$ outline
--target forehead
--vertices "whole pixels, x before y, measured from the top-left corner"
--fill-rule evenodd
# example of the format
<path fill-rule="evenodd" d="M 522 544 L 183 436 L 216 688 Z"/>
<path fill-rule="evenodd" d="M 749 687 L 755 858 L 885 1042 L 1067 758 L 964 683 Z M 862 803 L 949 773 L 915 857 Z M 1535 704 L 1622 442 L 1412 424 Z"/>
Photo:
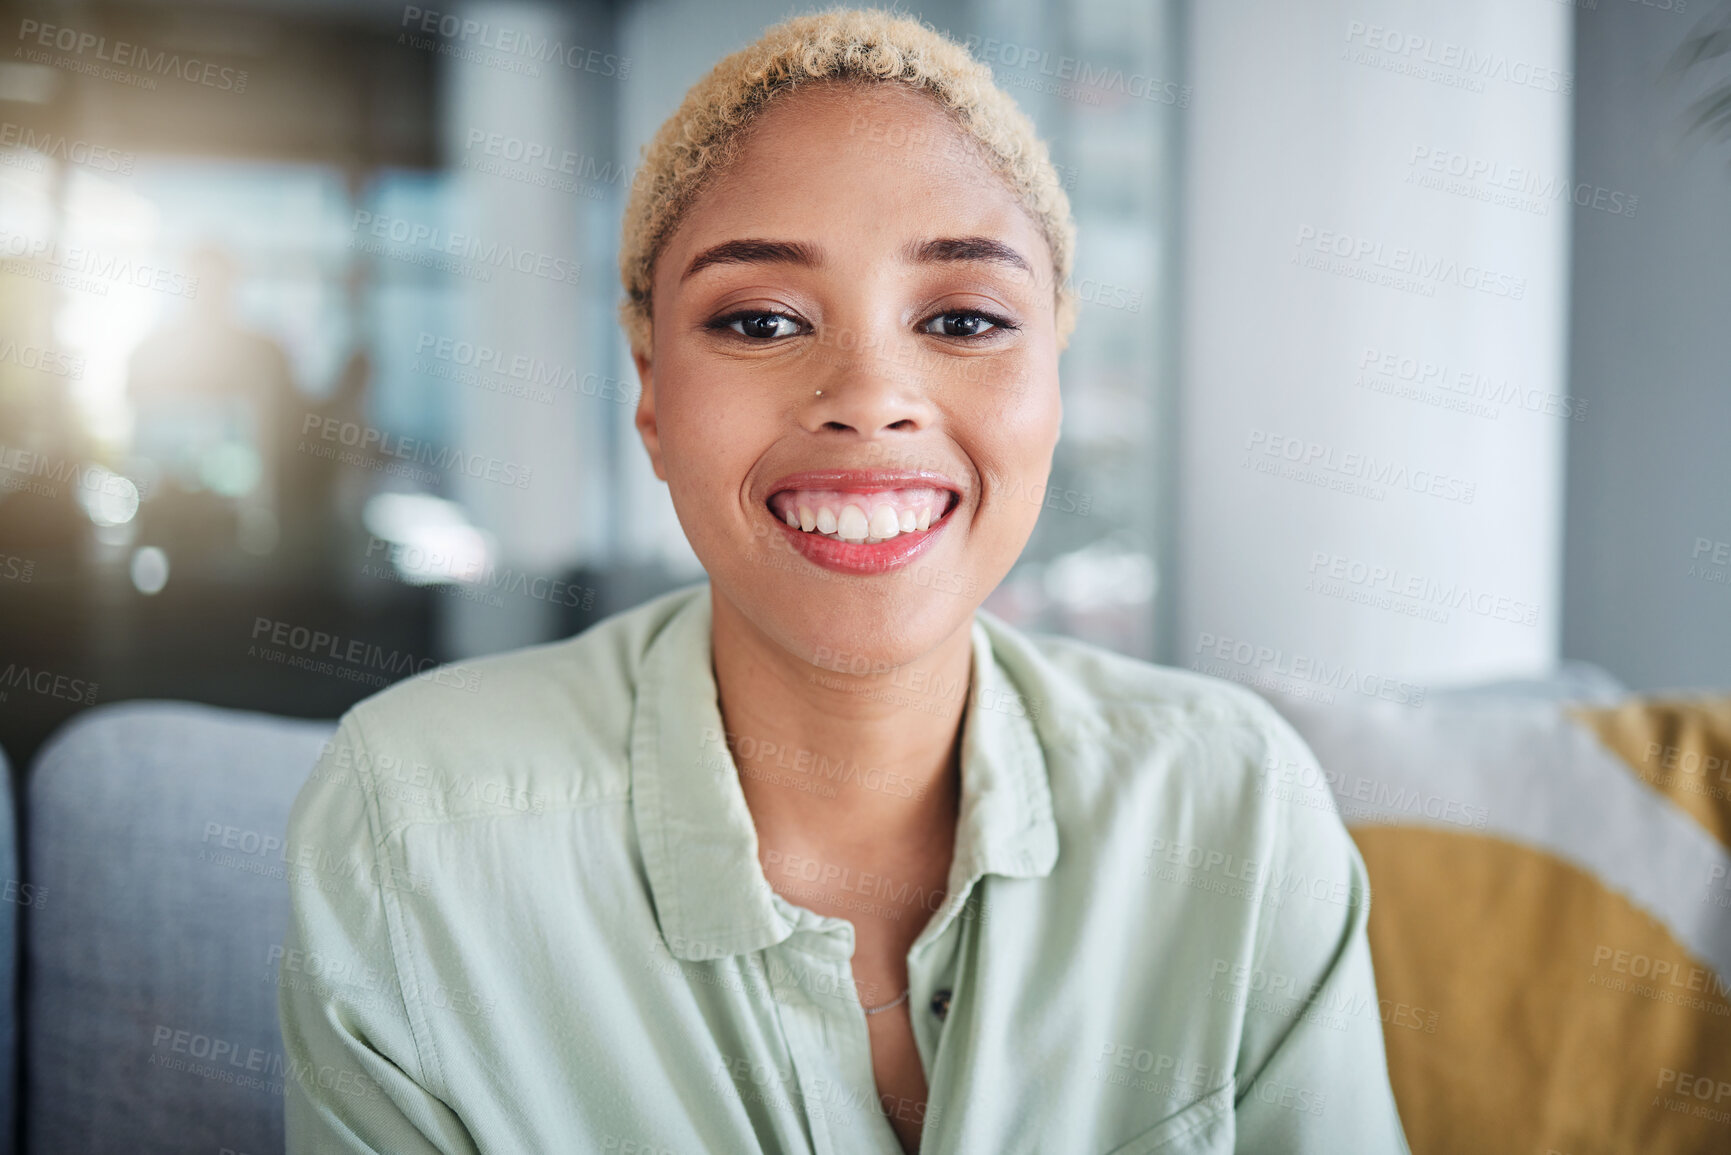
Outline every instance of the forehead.
<path fill-rule="evenodd" d="M 839 229 L 862 229 L 881 235 L 892 248 L 914 232 L 929 235 L 993 234 L 1011 240 L 1032 260 L 1051 260 L 1038 227 L 1007 183 L 992 167 L 982 146 L 957 125 L 935 99 L 895 83 L 827 83 L 779 93 L 748 129 L 734 158 L 698 197 L 664 252 L 665 256 L 733 235 L 808 235 L 815 239 Z"/>
<path fill-rule="evenodd" d="M 855 155 L 886 148 L 904 150 L 911 164 L 949 159 L 958 175 L 976 178 L 992 175 L 983 148 L 961 128 L 934 96 L 897 83 L 848 82 L 828 81 L 779 92 L 746 130 L 747 151 L 755 151 L 761 160 L 818 147 Z"/>

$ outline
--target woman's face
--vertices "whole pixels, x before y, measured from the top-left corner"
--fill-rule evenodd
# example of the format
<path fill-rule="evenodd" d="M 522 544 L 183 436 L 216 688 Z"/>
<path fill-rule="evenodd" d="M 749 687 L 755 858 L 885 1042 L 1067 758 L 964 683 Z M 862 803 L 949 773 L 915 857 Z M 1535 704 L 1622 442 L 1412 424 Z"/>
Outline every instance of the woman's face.
<path fill-rule="evenodd" d="M 658 476 L 667 481 L 678 517 L 717 594 L 790 654 L 833 669 L 886 671 L 928 654 L 963 625 L 1018 558 L 1038 516 L 1061 420 L 1051 252 L 1031 217 L 931 99 L 898 87 L 822 85 L 782 95 L 761 115 L 736 161 L 699 197 L 658 257 L 653 276 L 653 349 L 637 366 L 645 384 L 636 420 Z"/>

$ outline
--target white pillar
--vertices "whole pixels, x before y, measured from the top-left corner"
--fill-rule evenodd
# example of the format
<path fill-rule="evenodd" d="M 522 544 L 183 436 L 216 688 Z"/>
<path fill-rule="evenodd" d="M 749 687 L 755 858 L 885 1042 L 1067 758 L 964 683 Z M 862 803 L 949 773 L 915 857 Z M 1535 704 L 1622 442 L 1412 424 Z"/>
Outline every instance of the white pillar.
<path fill-rule="evenodd" d="M 584 26 L 551 5 L 471 2 L 454 11 L 486 31 L 446 40 L 470 53 L 443 58 L 445 109 L 441 125 L 455 208 L 451 229 L 474 238 L 481 247 L 507 246 L 541 267 L 538 273 L 491 265 L 489 280 L 462 278 L 448 337 L 500 350 L 505 358 L 524 358 L 559 373 L 604 370 L 609 363 L 590 331 L 586 297 L 616 280 L 612 267 L 585 258 L 580 227 L 587 202 L 569 189 L 583 177 L 561 173 L 557 158 L 586 156 L 587 121 L 612 116 L 612 107 L 596 108 L 597 76 L 514 48 L 526 44 L 582 44 Z M 605 445 L 597 435 L 601 404 L 574 388 L 552 388 L 553 404 L 454 383 L 451 445 L 529 469 L 529 483 L 522 488 L 481 477 L 457 476 L 454 492 L 474 522 L 497 537 L 499 569 L 555 576 L 595 546 L 582 517 L 586 483 L 604 475 L 595 464 Z M 444 646 L 457 655 L 491 652 L 553 637 L 556 607 L 519 593 L 500 593 L 503 606 L 457 597 L 442 599 Z M 576 285 L 558 279 L 561 260 L 582 266 Z M 498 136 L 495 144 L 475 140 L 476 133 Z"/>
<path fill-rule="evenodd" d="M 1209 0 L 1192 6 L 1183 309 L 1175 663 L 1254 680 L 1314 681 L 1316 665 L 1422 686 L 1544 670 L 1557 656 L 1563 448 L 1572 404 L 1564 395 L 1570 204 L 1571 8 L 1561 4 L 1471 0 L 1450 4 Z"/>

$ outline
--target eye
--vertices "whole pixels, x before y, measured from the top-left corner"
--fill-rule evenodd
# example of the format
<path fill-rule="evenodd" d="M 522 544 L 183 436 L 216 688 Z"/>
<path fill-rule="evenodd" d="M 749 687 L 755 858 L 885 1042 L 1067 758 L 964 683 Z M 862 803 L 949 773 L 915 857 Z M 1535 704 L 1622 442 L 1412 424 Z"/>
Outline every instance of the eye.
<path fill-rule="evenodd" d="M 921 326 L 923 331 L 933 335 L 966 339 L 980 339 L 988 337 L 994 329 L 1005 333 L 1018 327 L 1006 318 L 974 310 L 942 312 Z M 937 330 L 932 329 L 933 324 L 940 326 Z"/>
<path fill-rule="evenodd" d="M 708 327 L 713 330 L 728 330 L 748 339 L 760 341 L 772 341 L 798 335 L 800 330 L 799 323 L 788 314 L 771 311 L 755 310 L 746 310 L 719 317 L 708 323 Z"/>

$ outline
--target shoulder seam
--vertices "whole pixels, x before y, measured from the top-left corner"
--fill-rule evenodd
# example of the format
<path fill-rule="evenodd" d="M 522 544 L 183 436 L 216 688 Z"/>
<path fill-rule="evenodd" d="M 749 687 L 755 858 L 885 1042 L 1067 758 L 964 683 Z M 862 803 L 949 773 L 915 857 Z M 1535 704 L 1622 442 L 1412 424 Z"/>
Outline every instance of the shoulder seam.
<path fill-rule="evenodd" d="M 415 1050 L 415 1058 L 421 1078 L 441 1101 L 449 1102 L 448 1090 L 432 1036 L 417 1005 L 411 1003 L 411 986 L 404 982 L 403 956 L 407 955 L 406 930 L 394 889 L 383 886 L 382 872 L 388 865 L 387 834 L 381 833 L 381 822 L 368 745 L 357 713 L 352 720 L 353 733 L 362 756 L 357 762 L 357 772 L 365 783 L 364 801 L 371 838 L 374 876 L 372 882 L 384 912 L 392 966 Z M 413 990 L 418 997 L 418 975 L 412 969 L 408 972 L 414 983 Z"/>

